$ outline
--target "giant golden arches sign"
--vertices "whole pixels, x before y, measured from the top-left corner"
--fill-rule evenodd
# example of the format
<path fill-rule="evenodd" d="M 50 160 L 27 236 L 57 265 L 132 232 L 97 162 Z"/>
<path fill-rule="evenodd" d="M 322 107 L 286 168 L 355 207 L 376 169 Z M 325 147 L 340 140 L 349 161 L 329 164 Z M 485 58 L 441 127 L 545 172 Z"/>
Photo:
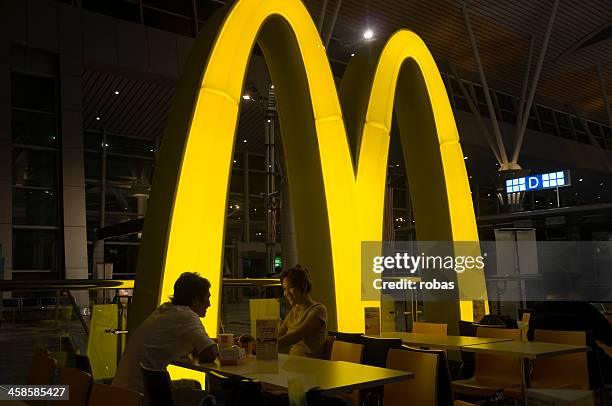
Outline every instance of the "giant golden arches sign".
<path fill-rule="evenodd" d="M 420 240 L 477 241 L 478 237 L 464 162 L 452 113 L 441 78 L 430 52 L 416 34 L 405 30 L 397 32 L 385 43 L 374 44 L 368 51 L 356 56 L 349 64 L 341 88 L 342 110 L 324 48 L 308 12 L 299 0 L 239 0 L 216 13 L 195 43 L 176 92 L 157 165 L 139 256 L 134 301 L 130 317 L 130 327 L 135 327 L 161 302 L 171 295 L 174 281 L 184 271 L 198 271 L 212 282 L 212 307 L 203 323 L 212 335 L 217 331 L 226 208 L 234 142 L 244 79 L 252 49 L 257 39 L 266 60 L 276 91 L 282 137 L 295 220 L 299 261 L 312 270 L 314 296 L 328 306 L 330 327 L 346 331 L 361 331 L 363 322 L 360 277 L 360 241 L 379 241 L 382 236 L 384 193 L 392 113 L 396 108 Z M 459 280 L 461 285 L 485 286 L 482 273 L 473 272 Z M 471 302 L 465 301 L 460 311 L 463 319 L 471 319 Z"/>

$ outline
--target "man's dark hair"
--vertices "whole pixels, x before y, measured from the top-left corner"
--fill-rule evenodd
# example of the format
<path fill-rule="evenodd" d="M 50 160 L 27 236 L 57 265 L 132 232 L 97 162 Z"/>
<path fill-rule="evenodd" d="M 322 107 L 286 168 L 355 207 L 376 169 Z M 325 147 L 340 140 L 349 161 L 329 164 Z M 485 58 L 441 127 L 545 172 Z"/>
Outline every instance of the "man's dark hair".
<path fill-rule="evenodd" d="M 174 285 L 174 295 L 170 297 L 171 302 L 175 305 L 190 306 L 196 298 L 203 298 L 209 291 L 211 284 L 206 278 L 201 277 L 198 273 L 192 272 L 185 272 L 177 279 Z"/>
<path fill-rule="evenodd" d="M 299 289 L 305 293 L 309 293 L 312 287 L 309 273 L 308 269 L 302 267 L 298 264 L 298 265 L 282 272 L 280 276 L 280 280 L 282 284 L 283 279 L 288 279 L 291 285 Z"/>

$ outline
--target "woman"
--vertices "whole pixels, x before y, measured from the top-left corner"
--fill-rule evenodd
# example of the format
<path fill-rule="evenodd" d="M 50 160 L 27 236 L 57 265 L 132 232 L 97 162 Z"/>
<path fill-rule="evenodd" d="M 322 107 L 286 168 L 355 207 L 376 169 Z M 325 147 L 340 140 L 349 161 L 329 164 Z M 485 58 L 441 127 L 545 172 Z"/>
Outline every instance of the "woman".
<path fill-rule="evenodd" d="M 285 347 L 290 346 L 289 354 L 317 358 L 324 358 L 324 344 L 327 333 L 327 328 L 326 324 L 327 312 L 326 308 L 323 304 L 315 302 L 310 298 L 311 284 L 308 270 L 298 265 L 297 266 L 282 272 L 280 277 L 284 295 L 291 307 L 280 327 L 279 334 L 279 347 Z"/>

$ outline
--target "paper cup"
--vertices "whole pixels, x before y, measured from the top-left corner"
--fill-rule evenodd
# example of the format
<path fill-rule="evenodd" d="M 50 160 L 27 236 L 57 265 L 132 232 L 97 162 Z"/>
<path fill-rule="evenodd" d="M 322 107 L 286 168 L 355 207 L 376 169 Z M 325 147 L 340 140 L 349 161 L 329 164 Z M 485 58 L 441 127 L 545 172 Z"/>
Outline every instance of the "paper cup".
<path fill-rule="evenodd" d="M 218 337 L 218 344 L 219 348 L 227 348 L 232 347 L 233 343 L 233 334 L 219 334 Z"/>

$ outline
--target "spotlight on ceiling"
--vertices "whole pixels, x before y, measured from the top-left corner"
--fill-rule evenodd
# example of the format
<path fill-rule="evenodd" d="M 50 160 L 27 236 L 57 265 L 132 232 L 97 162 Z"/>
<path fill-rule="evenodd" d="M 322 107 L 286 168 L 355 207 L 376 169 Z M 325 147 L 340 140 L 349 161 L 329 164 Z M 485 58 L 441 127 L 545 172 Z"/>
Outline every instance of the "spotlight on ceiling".
<path fill-rule="evenodd" d="M 250 95 L 246 94 L 242 96 L 244 100 L 249 100 L 251 99 Z"/>
<path fill-rule="evenodd" d="M 365 32 L 364 30 L 363 36 L 365 39 L 369 39 L 373 38 L 374 32 L 373 34 L 373 30 L 369 29 L 368 28 Z"/>

